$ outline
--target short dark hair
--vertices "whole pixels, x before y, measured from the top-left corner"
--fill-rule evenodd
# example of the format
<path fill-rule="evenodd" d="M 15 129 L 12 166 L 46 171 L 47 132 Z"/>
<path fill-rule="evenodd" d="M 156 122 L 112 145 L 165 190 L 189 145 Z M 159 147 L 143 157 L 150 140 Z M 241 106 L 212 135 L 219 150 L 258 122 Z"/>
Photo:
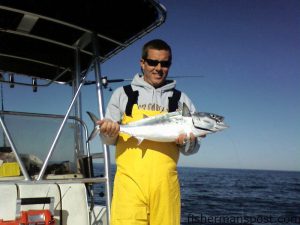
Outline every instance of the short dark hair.
<path fill-rule="evenodd" d="M 144 45 L 142 49 L 142 59 L 146 59 L 148 57 L 148 53 L 149 49 L 165 50 L 170 52 L 170 56 L 169 60 L 172 61 L 172 51 L 170 46 L 164 41 L 160 39 L 155 39 L 150 41 L 145 44 Z"/>

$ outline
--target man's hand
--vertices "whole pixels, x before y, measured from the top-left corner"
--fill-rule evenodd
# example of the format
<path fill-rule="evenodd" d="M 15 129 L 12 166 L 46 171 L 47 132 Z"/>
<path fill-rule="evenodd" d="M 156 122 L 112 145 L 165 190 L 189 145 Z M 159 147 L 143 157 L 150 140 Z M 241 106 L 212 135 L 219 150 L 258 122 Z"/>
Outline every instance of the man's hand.
<path fill-rule="evenodd" d="M 187 143 L 188 141 L 193 142 L 197 139 L 196 138 L 194 134 L 192 133 L 190 133 L 189 136 L 189 138 L 187 134 L 180 134 L 178 137 L 175 141 L 175 143 L 179 145 L 183 145 Z M 199 136 L 203 138 L 207 136 L 205 135 L 201 135 L 203 136 Z"/>
<path fill-rule="evenodd" d="M 104 120 L 100 120 L 96 123 L 100 126 L 100 133 L 104 135 L 105 136 L 112 138 L 116 138 L 118 136 L 120 129 L 120 125 L 116 122 L 113 121 L 109 119 L 102 119 Z"/>
<path fill-rule="evenodd" d="M 175 143 L 179 145 L 183 145 L 187 143 L 188 141 L 193 142 L 197 139 L 196 138 L 193 133 L 190 133 L 189 136 L 189 138 L 187 134 L 180 134 L 176 140 L 175 139 Z"/>

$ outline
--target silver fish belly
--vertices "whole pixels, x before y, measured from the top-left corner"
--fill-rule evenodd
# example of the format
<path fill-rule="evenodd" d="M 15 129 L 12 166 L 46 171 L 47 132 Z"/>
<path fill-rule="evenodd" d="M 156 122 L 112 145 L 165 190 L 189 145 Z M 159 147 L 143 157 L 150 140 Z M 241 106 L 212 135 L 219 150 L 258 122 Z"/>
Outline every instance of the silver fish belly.
<path fill-rule="evenodd" d="M 175 116 L 172 118 L 166 119 L 165 121 L 157 120 L 150 124 L 142 124 L 138 125 L 130 124 L 120 126 L 120 132 L 125 133 L 136 138 L 141 141 L 144 139 L 160 142 L 171 142 L 175 141 L 177 137 L 181 134 L 189 133 L 192 132 L 191 126 L 192 121 L 187 118 L 183 118 L 182 116 Z"/>

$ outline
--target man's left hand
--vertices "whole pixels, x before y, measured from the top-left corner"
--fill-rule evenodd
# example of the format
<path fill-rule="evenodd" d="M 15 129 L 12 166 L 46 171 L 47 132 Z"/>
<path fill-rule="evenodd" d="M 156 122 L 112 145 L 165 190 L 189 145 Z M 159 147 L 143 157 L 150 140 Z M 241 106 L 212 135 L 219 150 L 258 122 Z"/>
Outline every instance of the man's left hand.
<path fill-rule="evenodd" d="M 192 133 L 188 134 L 190 135 L 184 134 L 180 134 L 176 140 L 175 139 L 175 143 L 179 145 L 183 145 L 187 143 L 188 141 L 193 142 L 197 139 L 196 138 L 194 134 Z"/>

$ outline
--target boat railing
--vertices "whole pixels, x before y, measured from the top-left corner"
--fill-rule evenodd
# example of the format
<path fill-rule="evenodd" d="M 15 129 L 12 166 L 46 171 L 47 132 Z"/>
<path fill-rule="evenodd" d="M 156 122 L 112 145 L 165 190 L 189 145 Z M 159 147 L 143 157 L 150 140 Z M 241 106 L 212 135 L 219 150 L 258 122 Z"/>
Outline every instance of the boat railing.
<path fill-rule="evenodd" d="M 48 150 L 46 143 L 51 143 L 50 131 L 46 131 L 47 127 L 54 131 L 64 117 L 63 115 L 33 113 L 6 111 L 0 111 L 0 121 L 1 123 L 0 136 L 2 130 L 2 138 L 0 137 L 0 160 L 5 161 L 5 156 L 7 161 L 15 161 L 20 167 L 21 176 L 10 176 L 6 174 L 0 175 L 0 181 L 11 182 L 18 180 L 18 182 L 37 182 L 38 170 L 32 171 L 28 171 L 28 160 L 41 165 L 40 159 L 45 158 Z M 62 138 L 66 143 L 59 142 L 58 147 L 54 150 L 52 164 L 47 165 L 47 171 L 41 180 L 38 181 L 42 183 L 53 183 L 53 180 L 60 182 L 100 183 L 106 182 L 107 178 L 94 176 L 94 173 L 92 164 L 94 159 L 103 159 L 104 155 L 102 152 L 91 154 L 89 142 L 87 142 L 89 132 L 86 124 L 80 119 L 74 116 L 68 116 L 67 131 L 62 134 Z M 79 125 L 83 128 L 84 140 L 77 140 L 76 135 L 76 126 Z M 58 171 L 65 161 L 71 161 L 71 171 Z M 14 160 L 8 160 L 11 156 L 15 156 Z M 58 168 L 49 169 L 52 166 Z M 40 143 L 45 144 L 43 147 Z M 60 158 L 62 162 L 58 162 Z M 14 124 L 17 125 L 14 129 Z M 73 152 L 76 152 L 75 157 Z M 24 156 L 29 157 L 24 159 Z M 76 167 L 78 163 L 79 168 Z M 43 141 L 37 139 L 43 139 Z"/>

